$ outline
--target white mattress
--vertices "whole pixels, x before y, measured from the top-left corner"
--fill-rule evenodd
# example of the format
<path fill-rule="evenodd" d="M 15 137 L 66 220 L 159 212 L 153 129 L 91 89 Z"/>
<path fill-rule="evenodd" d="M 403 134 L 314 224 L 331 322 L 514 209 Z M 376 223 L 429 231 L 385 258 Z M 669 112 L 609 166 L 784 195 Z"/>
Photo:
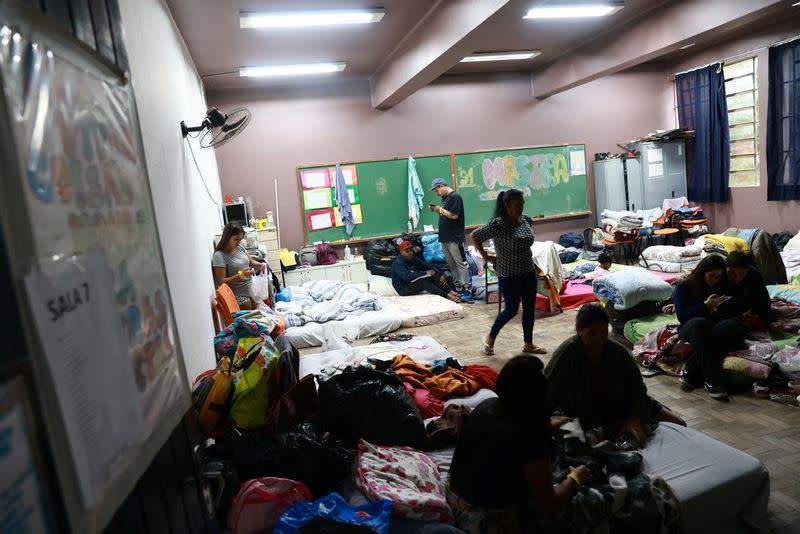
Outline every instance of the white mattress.
<path fill-rule="evenodd" d="M 397 313 L 402 318 L 402 326 L 407 328 L 412 327 L 426 326 L 450 320 L 463 318 L 466 314 L 463 306 L 440 296 L 428 294 L 421 294 L 412 296 L 382 297 L 384 309 Z"/>
<path fill-rule="evenodd" d="M 358 339 L 375 336 L 392 332 L 400 328 L 402 323 L 401 316 L 392 310 L 383 309 L 378 311 L 371 311 L 358 315 L 349 315 L 344 320 L 325 323 L 310 322 L 302 326 L 287 328 L 285 335 L 297 349 L 318 346 L 322 346 L 326 335 L 326 329 L 331 327 L 342 332 L 347 332 L 347 338 Z"/>

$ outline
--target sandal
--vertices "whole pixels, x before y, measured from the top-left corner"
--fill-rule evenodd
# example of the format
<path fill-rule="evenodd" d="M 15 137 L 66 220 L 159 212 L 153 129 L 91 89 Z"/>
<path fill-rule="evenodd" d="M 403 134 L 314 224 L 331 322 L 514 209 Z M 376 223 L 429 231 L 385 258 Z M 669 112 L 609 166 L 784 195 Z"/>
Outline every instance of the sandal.
<path fill-rule="evenodd" d="M 494 349 L 487 341 L 485 336 L 483 339 L 483 353 L 490 356 L 495 354 L 494 353 Z"/>
<path fill-rule="evenodd" d="M 532 344 L 529 345 L 527 344 L 523 346 L 522 352 L 529 354 L 547 354 L 547 350 Z"/>

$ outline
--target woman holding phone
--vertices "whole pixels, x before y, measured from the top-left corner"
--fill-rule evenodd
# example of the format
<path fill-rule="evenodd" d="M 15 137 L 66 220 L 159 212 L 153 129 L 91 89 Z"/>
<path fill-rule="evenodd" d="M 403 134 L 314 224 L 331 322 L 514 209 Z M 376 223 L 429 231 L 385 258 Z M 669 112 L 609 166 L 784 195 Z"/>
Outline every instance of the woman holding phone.
<path fill-rule="evenodd" d="M 726 303 L 731 297 L 724 295 L 728 286 L 725 261 L 721 256 L 712 254 L 705 257 L 690 274 L 687 280 L 677 286 L 675 293 L 675 311 L 681 325 L 679 331 L 680 337 L 689 342 L 695 352 L 688 360 L 680 379 L 683 390 L 691 390 L 703 385 L 713 399 L 727 399 L 727 392 L 722 382 L 722 355 L 741 344 L 743 340 L 743 330 L 735 319 L 731 317 L 731 310 L 726 310 Z"/>

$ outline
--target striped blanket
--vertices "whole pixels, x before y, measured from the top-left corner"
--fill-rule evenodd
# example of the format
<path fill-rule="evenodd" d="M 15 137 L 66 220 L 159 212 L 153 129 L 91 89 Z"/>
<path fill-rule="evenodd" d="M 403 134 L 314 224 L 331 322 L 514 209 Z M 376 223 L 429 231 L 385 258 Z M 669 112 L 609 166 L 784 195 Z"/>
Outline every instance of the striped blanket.
<path fill-rule="evenodd" d="M 368 311 L 383 309 L 382 300 L 378 295 L 361 290 L 356 284 L 346 282 L 325 280 L 316 280 L 305 283 L 302 287 L 290 287 L 291 302 L 277 302 L 275 310 L 286 318 L 287 327 L 301 326 L 309 322 L 321 323 L 343 319 L 348 315 L 358 315 Z"/>

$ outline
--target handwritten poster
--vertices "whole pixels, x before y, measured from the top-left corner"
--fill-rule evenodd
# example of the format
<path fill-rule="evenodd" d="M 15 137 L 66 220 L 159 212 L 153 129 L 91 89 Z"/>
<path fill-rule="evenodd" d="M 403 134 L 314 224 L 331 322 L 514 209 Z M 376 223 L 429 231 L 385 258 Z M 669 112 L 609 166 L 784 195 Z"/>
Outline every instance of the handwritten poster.
<path fill-rule="evenodd" d="M 329 177 L 329 173 L 324 169 L 317 169 L 313 170 L 301 171 L 301 180 L 303 189 L 308 189 L 327 188 L 331 186 L 331 182 Z"/>
<path fill-rule="evenodd" d="M 363 222 L 361 204 L 352 204 L 351 207 L 355 220 L 355 224 L 360 224 Z M 335 227 L 344 226 L 344 223 L 341 221 L 338 208 L 333 210 L 335 215 Z"/>
<path fill-rule="evenodd" d="M 344 180 L 347 186 L 357 185 L 358 183 L 356 167 L 355 165 L 342 165 L 341 167 Z M 329 167 L 328 170 L 330 178 L 330 183 L 332 187 L 336 182 L 336 174 L 335 167 Z"/>
<path fill-rule="evenodd" d="M 335 223 L 334 220 L 333 209 L 325 209 L 327 210 L 309 211 L 306 212 L 307 222 L 309 231 L 317 231 L 333 227 Z"/>
<path fill-rule="evenodd" d="M 585 155 L 584 150 L 572 150 L 569 152 L 570 162 L 570 176 L 577 176 L 586 174 L 586 168 Z"/>
<path fill-rule="evenodd" d="M 313 210 L 332 207 L 332 199 L 328 189 L 321 188 L 319 189 L 303 190 L 303 199 L 305 210 Z"/>

